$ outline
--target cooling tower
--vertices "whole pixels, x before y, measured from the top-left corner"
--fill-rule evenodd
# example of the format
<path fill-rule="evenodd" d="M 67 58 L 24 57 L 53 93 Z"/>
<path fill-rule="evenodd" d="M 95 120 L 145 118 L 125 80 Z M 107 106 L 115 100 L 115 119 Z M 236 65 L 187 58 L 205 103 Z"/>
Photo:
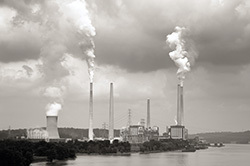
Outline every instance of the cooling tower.
<path fill-rule="evenodd" d="M 57 127 L 57 123 L 58 117 L 56 116 L 49 116 L 45 117 L 47 118 L 47 126 L 46 131 L 47 129 L 49 139 L 59 139 L 58 129 Z"/>
<path fill-rule="evenodd" d="M 90 92 L 89 107 L 89 128 L 88 132 L 89 140 L 93 140 L 93 134 L 94 136 L 93 131 L 93 84 L 91 81 L 90 86 Z"/>
<path fill-rule="evenodd" d="M 114 101 L 113 94 L 113 83 L 110 83 L 110 101 L 109 105 L 110 103 L 109 112 L 109 138 L 111 141 L 114 137 L 114 103 L 113 99 Z"/>
<path fill-rule="evenodd" d="M 147 99 L 147 126 L 145 127 L 149 128 L 150 126 L 150 99 Z"/>
<path fill-rule="evenodd" d="M 183 85 L 182 87 L 179 83 L 178 85 L 177 90 L 177 125 L 182 126 L 183 126 L 184 115 L 183 100 Z"/>

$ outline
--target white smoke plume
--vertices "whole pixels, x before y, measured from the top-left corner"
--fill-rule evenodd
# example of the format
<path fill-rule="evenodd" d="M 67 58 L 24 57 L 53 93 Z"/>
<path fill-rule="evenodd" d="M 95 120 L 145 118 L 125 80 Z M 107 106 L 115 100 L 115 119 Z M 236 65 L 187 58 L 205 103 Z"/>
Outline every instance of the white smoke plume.
<path fill-rule="evenodd" d="M 94 72 L 94 59 L 95 57 L 93 49 L 89 50 L 88 50 L 86 54 L 87 56 L 88 71 L 89 73 L 90 82 L 93 82 Z"/>
<path fill-rule="evenodd" d="M 40 37 L 41 45 L 40 54 L 39 58 L 42 62 L 40 69 L 42 74 L 43 82 L 41 84 L 42 89 L 41 91 L 42 95 L 49 99 L 50 103 L 56 103 L 56 105 L 62 105 L 65 92 L 67 89 L 67 76 L 72 74 L 68 68 L 64 66 L 65 56 L 71 55 L 79 59 L 86 59 L 88 65 L 90 80 L 93 81 L 94 69 L 94 45 L 93 38 L 95 35 L 95 29 L 92 25 L 91 21 L 85 0 L 62 0 L 28 1 L 24 0 L 14 1 L 2 1 L 3 5 L 11 7 L 15 12 L 12 22 L 12 26 L 18 28 L 22 27 L 24 29 L 31 32 Z M 29 77 L 33 72 L 31 69 L 24 65 L 23 68 Z M 54 104 L 50 104 L 54 109 Z"/>
<path fill-rule="evenodd" d="M 88 70 L 90 82 L 93 82 L 94 72 L 94 60 L 95 56 L 94 54 L 94 50 L 95 44 L 94 46 L 93 38 L 96 34 L 95 29 L 92 24 L 89 14 L 89 13 L 86 7 L 86 1 L 76 0 L 76 1 L 69 3 L 67 7 L 66 6 L 64 10 L 68 10 L 69 11 L 68 18 L 74 20 L 75 20 L 73 24 L 76 26 L 78 35 L 79 35 L 79 40 L 78 44 L 81 48 L 82 52 L 86 58 L 86 61 L 88 66 Z"/>
<path fill-rule="evenodd" d="M 61 102 L 63 102 L 59 100 L 62 98 L 62 97 L 66 88 L 62 86 L 61 87 L 55 86 L 48 86 L 50 87 L 46 87 L 43 94 L 45 97 L 51 98 L 55 100 L 56 99 L 57 99 Z"/>
<path fill-rule="evenodd" d="M 177 117 L 175 115 L 174 122 L 175 120 L 175 125 L 177 125 L 178 124 L 177 119 Z"/>
<path fill-rule="evenodd" d="M 49 103 L 46 107 L 47 112 L 46 113 L 47 116 L 58 116 L 58 112 L 62 109 L 62 105 L 60 103 L 54 102 L 53 103 Z"/>
<path fill-rule="evenodd" d="M 173 60 L 178 68 L 177 72 L 177 76 L 180 82 L 180 85 L 183 86 L 183 82 L 185 78 L 185 74 L 191 70 L 190 65 L 191 67 L 191 62 L 194 63 L 194 60 L 197 56 L 196 52 L 193 50 L 195 50 L 191 44 L 187 45 L 187 39 L 186 41 L 187 33 L 187 29 L 183 27 L 177 27 L 179 26 L 175 27 L 175 32 L 174 32 L 166 37 L 167 38 L 166 42 L 169 44 L 170 48 L 175 48 L 175 50 L 169 53 L 170 58 Z"/>

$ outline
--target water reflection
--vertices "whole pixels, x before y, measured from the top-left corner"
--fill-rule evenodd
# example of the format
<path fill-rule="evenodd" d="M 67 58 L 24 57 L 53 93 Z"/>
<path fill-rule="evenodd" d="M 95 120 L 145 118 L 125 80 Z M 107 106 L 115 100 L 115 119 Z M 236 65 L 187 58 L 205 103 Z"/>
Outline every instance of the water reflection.
<path fill-rule="evenodd" d="M 130 156 L 79 156 L 74 160 L 62 161 L 54 163 L 49 164 L 45 162 L 41 163 L 33 163 L 32 166 L 66 166 L 64 165 L 71 166 L 136 166 L 154 166 L 158 165 L 165 166 L 217 166 L 225 165 L 227 166 L 244 165 L 249 165 L 250 161 L 250 156 L 249 158 L 250 150 L 250 145 L 227 145 L 222 148 L 210 148 L 206 150 L 200 150 L 193 153 L 171 152 L 162 153 L 142 154 L 144 155 L 137 154 L 133 154 Z"/>

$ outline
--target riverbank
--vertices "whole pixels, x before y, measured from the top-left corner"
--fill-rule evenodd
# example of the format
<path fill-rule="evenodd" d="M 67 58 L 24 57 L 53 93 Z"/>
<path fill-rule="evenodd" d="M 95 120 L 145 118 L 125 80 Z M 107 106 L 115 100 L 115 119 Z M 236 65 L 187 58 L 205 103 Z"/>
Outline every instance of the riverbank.
<path fill-rule="evenodd" d="M 108 153 L 104 154 L 94 153 L 86 154 L 88 153 L 76 153 L 76 156 L 131 156 L 131 153 L 129 152 L 123 153 L 117 152 L 119 153 Z"/>
<path fill-rule="evenodd" d="M 77 166 L 86 166 L 90 165 L 94 166 L 138 166 L 166 165 L 181 166 L 208 166 L 221 165 L 226 166 L 245 165 L 249 165 L 250 161 L 249 155 L 250 153 L 250 145 L 229 144 L 231 145 L 226 144 L 226 147 L 218 148 L 212 147 L 206 150 L 199 150 L 194 153 L 184 153 L 177 151 L 172 151 L 160 153 L 154 153 L 147 155 L 141 155 L 138 153 L 131 153 L 131 156 L 127 157 L 112 157 L 97 155 L 99 156 L 77 156 L 76 160 L 58 161 L 57 163 L 53 163 L 54 166 L 65 165 L 63 166 L 68 166 L 72 165 Z M 32 163 L 32 166 L 43 166 L 47 164 L 42 162 L 43 163 Z"/>

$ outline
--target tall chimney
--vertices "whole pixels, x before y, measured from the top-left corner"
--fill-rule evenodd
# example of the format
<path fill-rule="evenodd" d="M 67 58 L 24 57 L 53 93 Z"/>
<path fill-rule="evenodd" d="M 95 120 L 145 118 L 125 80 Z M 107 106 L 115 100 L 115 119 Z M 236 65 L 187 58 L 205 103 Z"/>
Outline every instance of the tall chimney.
<path fill-rule="evenodd" d="M 147 126 L 145 127 L 149 128 L 150 126 L 150 99 L 147 99 Z"/>
<path fill-rule="evenodd" d="M 93 134 L 94 136 L 93 131 L 93 84 L 94 83 L 90 82 L 90 92 L 89 107 L 89 128 L 88 132 L 89 140 L 93 140 Z"/>
<path fill-rule="evenodd" d="M 47 130 L 49 139 L 59 139 L 58 129 L 57 124 L 58 117 L 56 116 L 46 116 L 47 121 L 47 125 L 46 130 Z"/>
<path fill-rule="evenodd" d="M 177 95 L 177 125 L 182 126 L 183 124 L 184 117 L 183 102 L 183 85 L 178 84 Z"/>
<path fill-rule="evenodd" d="M 110 101 L 109 106 L 110 104 L 109 111 L 109 138 L 111 141 L 114 137 L 114 103 L 113 99 L 114 101 L 113 94 L 113 83 L 110 83 Z"/>
<path fill-rule="evenodd" d="M 180 125 L 182 125 L 183 127 L 184 123 L 184 108 L 183 93 L 183 85 L 181 85 L 180 88 Z"/>

